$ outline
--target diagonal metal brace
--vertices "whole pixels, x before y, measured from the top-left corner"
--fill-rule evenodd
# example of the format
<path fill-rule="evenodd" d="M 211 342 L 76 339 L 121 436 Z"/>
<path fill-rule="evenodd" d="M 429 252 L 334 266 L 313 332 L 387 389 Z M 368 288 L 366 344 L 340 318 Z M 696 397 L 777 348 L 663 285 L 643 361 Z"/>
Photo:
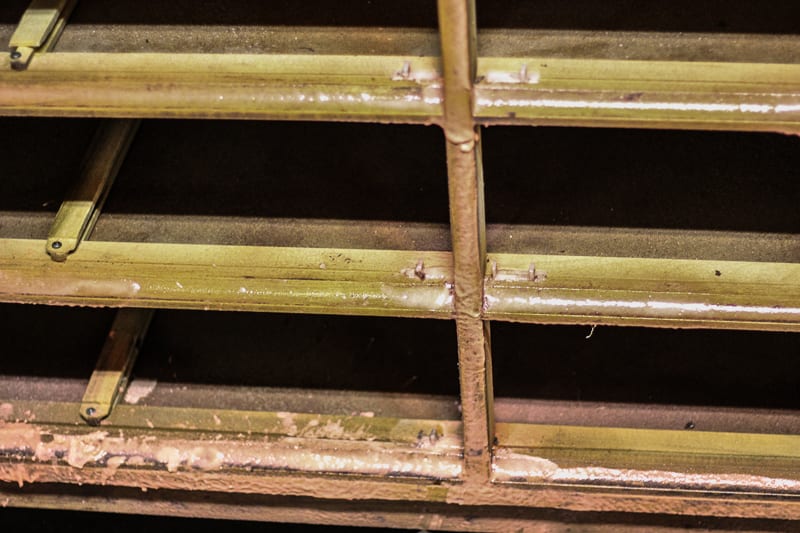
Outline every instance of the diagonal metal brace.
<path fill-rule="evenodd" d="M 25 70 L 36 51 L 49 51 L 58 39 L 77 0 L 32 0 L 30 5 L 24 13 L 18 25 L 9 42 L 10 50 L 11 67 L 15 70 Z"/>
<path fill-rule="evenodd" d="M 112 184 L 125 157 L 139 124 L 139 120 L 115 120 L 103 124 L 96 134 L 87 155 L 79 182 L 61 205 L 49 233 L 45 249 L 54 261 L 66 261 L 68 255 L 76 250 L 83 239 L 88 237 L 93 229 Z"/>
<path fill-rule="evenodd" d="M 100 421 L 109 416 L 118 399 L 127 387 L 128 381 L 142 342 L 145 336 L 153 315 L 153 309 L 121 309 L 117 313 L 99 359 L 84 394 L 80 409 L 80 415 L 89 425 L 98 425 Z"/>

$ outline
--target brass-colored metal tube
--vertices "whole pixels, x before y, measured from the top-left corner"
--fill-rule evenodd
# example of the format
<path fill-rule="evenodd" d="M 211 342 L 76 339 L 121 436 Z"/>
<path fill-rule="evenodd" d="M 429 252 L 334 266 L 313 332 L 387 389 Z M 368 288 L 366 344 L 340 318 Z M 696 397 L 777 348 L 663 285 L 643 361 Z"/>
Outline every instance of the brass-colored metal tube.
<path fill-rule="evenodd" d="M 459 364 L 465 448 L 465 474 L 467 482 L 477 485 L 488 482 L 490 473 L 492 428 L 491 362 L 488 325 L 481 320 L 483 296 L 483 276 L 485 249 L 485 226 L 480 136 L 473 119 L 472 94 L 477 62 L 476 45 L 475 6 L 472 0 L 440 0 L 438 4 L 440 32 L 442 43 L 442 66 L 444 78 L 444 132 L 447 142 L 448 181 L 454 266 L 456 324 L 459 347 Z"/>

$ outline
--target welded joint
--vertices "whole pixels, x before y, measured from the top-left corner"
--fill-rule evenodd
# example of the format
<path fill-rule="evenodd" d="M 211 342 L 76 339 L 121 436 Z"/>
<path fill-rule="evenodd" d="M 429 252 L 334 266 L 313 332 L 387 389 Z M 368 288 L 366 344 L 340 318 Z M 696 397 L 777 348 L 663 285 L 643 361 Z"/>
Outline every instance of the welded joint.
<path fill-rule="evenodd" d="M 99 129 L 87 154 L 87 158 L 80 180 L 61 205 L 49 232 L 45 249 L 53 260 L 62 262 L 77 249 L 81 241 L 90 235 L 96 223 L 103 205 L 139 125 L 139 120 L 118 120 L 106 124 Z"/>
<path fill-rule="evenodd" d="M 487 259 L 486 277 L 488 282 L 500 281 L 501 282 L 526 282 L 541 283 L 547 281 L 547 272 L 537 268 L 535 262 L 531 262 L 526 270 L 506 269 L 501 269 L 498 265 L 497 259 Z"/>
<path fill-rule="evenodd" d="M 398 70 L 394 72 L 391 78 L 393 82 L 396 81 L 434 82 L 441 79 L 441 74 L 434 69 L 420 70 L 414 69 L 411 61 L 406 60 Z"/>
<path fill-rule="evenodd" d="M 533 71 L 529 70 L 527 63 L 523 63 L 518 71 L 493 70 L 489 71 L 478 79 L 478 83 L 482 82 L 502 84 L 538 84 L 541 76 L 539 71 Z"/>
<path fill-rule="evenodd" d="M 85 391 L 80 408 L 80 415 L 89 425 L 98 425 L 102 420 L 110 415 L 113 408 L 126 389 L 132 369 L 153 316 L 153 309 L 121 309 L 117 313 L 95 368 Z"/>
<path fill-rule="evenodd" d="M 67 0 L 32 0 L 29 6 L 23 14 L 9 42 L 11 66 L 13 70 L 26 70 L 35 52 L 49 47 L 52 43 L 51 37 L 57 37 L 63 27 L 63 23 L 59 23 L 66 11 L 71 10 L 71 3 Z"/>

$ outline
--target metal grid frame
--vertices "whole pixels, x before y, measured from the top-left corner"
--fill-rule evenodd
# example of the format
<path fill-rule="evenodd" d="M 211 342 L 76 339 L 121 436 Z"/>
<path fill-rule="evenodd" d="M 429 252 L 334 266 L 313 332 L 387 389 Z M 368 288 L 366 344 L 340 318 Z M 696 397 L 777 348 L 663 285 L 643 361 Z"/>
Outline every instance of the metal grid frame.
<path fill-rule="evenodd" d="M 0 300 L 7 302 L 244 310 L 442 318 L 454 320 L 457 330 L 462 420 L 415 418 L 413 405 L 394 418 L 322 417 L 347 427 L 359 437 L 299 436 L 287 430 L 279 413 L 227 412 L 222 417 L 231 461 L 222 466 L 207 458 L 186 458 L 217 426 L 209 410 L 117 407 L 107 423 L 128 436 L 114 441 L 93 438 L 92 429 L 76 425 L 78 406 L 70 403 L 9 402 L 0 428 L 1 480 L 34 485 L 28 489 L 0 486 L 10 505 L 80 507 L 74 495 L 36 491 L 37 482 L 161 489 L 160 508 L 123 494 L 123 511 L 175 513 L 168 491 L 184 495 L 201 485 L 209 500 L 193 503 L 179 512 L 225 515 L 238 504 L 219 495 L 228 492 L 334 500 L 423 502 L 455 506 L 464 518 L 487 507 L 605 511 L 796 519 L 800 517 L 799 436 L 782 434 L 668 431 L 664 429 L 547 425 L 494 420 L 489 321 L 797 331 L 800 324 L 800 265 L 774 262 L 582 257 L 487 253 L 480 127 L 493 124 L 684 128 L 796 132 L 800 123 L 800 66 L 788 64 L 663 62 L 553 58 L 544 65 L 538 58 L 478 58 L 474 0 L 438 0 L 441 57 L 292 56 L 36 53 L 25 71 L 12 71 L 9 58 L 0 59 L 0 113 L 7 116 L 177 117 L 335 120 L 438 124 L 446 137 L 452 252 L 433 252 L 86 242 L 64 262 L 50 261 L 39 239 L 3 239 L 0 248 Z M 541 518 L 508 512 L 500 518 L 461 519 L 431 511 L 417 522 L 395 509 L 384 517 L 394 524 L 483 530 L 541 526 Z M 233 437 L 250 418 L 260 418 L 264 435 L 279 439 L 269 452 L 278 459 L 263 476 L 253 474 L 253 442 Z M 297 521 L 314 521 L 314 500 L 291 504 Z M 257 518 L 286 517 L 265 503 L 255 506 Z M 307 459 L 323 453 L 340 461 L 335 469 Z M 377 523 L 347 514 L 318 521 Z M 70 459 L 67 451 L 76 444 L 97 453 Z M 160 450 L 141 447 L 144 437 L 164 443 Z M 281 441 L 304 450 L 305 458 L 281 448 Z M 318 415 L 292 414 L 296 419 L 321 424 Z M 341 264 L 326 259 L 340 253 L 356 260 Z M 389 457 L 398 464 L 392 469 L 377 468 Z M 183 287 L 166 286 L 178 273 Z M 718 268 L 725 268 L 725 281 L 713 277 Z"/>

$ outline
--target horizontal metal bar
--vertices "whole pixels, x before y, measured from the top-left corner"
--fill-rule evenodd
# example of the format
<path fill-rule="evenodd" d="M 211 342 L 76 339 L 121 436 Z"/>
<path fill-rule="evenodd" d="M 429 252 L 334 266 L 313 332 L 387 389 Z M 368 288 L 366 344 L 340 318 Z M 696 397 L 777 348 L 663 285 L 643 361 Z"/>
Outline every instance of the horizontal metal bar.
<path fill-rule="evenodd" d="M 698 431 L 513 424 L 497 424 L 496 433 L 499 443 L 494 462 L 495 480 L 501 482 L 545 483 L 652 488 L 660 487 L 675 490 L 716 490 L 720 491 L 800 494 L 800 478 L 798 472 L 800 436 L 793 435 L 711 432 Z"/>
<path fill-rule="evenodd" d="M 460 419 L 460 403 L 455 397 L 417 394 L 361 391 L 216 385 L 188 382 L 165 382 L 135 377 L 118 405 L 160 407 L 191 410 L 207 408 L 209 398 L 213 397 L 215 409 L 231 411 L 279 411 L 328 415 L 394 418 L 423 418 L 455 421 Z M 498 397 L 494 403 L 495 420 L 509 424 L 584 426 L 643 429 L 711 431 L 727 433 L 800 434 L 800 415 L 799 411 L 697 406 L 560 401 Z M 80 402 L 86 386 L 85 379 L 54 378 L 25 375 L 0 375 L 0 398 L 11 404 L 19 402 Z"/>
<path fill-rule="evenodd" d="M 653 31 L 606 31 L 550 29 L 542 26 L 534 28 L 478 28 L 478 57 L 493 58 L 520 58 L 543 57 L 556 59 L 601 60 L 670 61 L 732 63 L 790 64 L 796 63 L 796 52 L 800 39 L 797 34 L 679 32 Z"/>
<path fill-rule="evenodd" d="M 666 128 L 757 131 L 800 132 L 800 107 L 797 103 L 800 92 L 800 65 L 686 61 L 585 60 L 542 57 L 516 57 L 512 58 L 483 58 L 479 61 L 475 100 L 475 116 L 483 124 L 512 124 Z"/>
<path fill-rule="evenodd" d="M 41 250 L 41 241 L 8 239 L 0 247 L 0 301 L 123 307 L 154 307 L 194 309 L 279 311 L 288 312 L 447 318 L 452 317 L 452 255 L 446 252 L 406 252 L 382 250 L 358 250 L 99 242 L 87 241 L 82 244 L 81 251 L 65 263 L 52 262 Z"/>
<path fill-rule="evenodd" d="M 199 244 L 226 244 L 256 246 L 333 247 L 340 248 L 447 251 L 451 249 L 449 226 L 443 224 L 369 220 L 359 220 L 144 214 L 101 213 L 92 236 L 95 240 L 106 241 Z M 486 230 L 487 247 L 494 253 L 581 256 L 692 259 L 789 263 L 800 262 L 800 249 L 797 245 L 797 236 L 792 234 L 718 231 L 505 224 L 488 224 Z M 46 239 L 53 215 L 44 212 L 0 211 L 0 239 Z"/>
<path fill-rule="evenodd" d="M 485 297 L 484 315 L 487 319 L 549 324 L 607 324 L 661 327 L 737 329 L 799 331 L 800 325 L 800 264 L 696 260 L 547 256 L 508 254 L 490 254 Z"/>
<path fill-rule="evenodd" d="M 50 53 L 33 59 L 25 72 L 0 72 L 0 115 L 53 116 L 211 118 L 378 121 L 409 123 L 437 123 L 442 112 L 438 59 L 430 57 L 376 56 L 254 55 L 250 54 Z M 0 69 L 6 68 L 8 59 L 0 59 Z"/>
<path fill-rule="evenodd" d="M 449 228 L 443 224 L 393 221 L 255 217 L 101 213 L 92 235 L 93 240 L 106 241 L 263 246 L 318 248 L 331 247 L 353 249 L 369 249 L 447 251 L 451 249 Z M 0 211 L 0 238 L 33 239 L 46 239 L 53 215 L 43 212 Z"/>
<path fill-rule="evenodd" d="M 204 245 L 100 242 L 87 241 L 81 254 L 72 258 L 73 265 L 49 265 L 36 240 L 6 239 L 0 251 L 0 301 L 66 304 L 244 310 L 445 318 L 452 318 L 452 257 L 450 253 L 377 250 L 337 250 Z M 800 265 L 792 263 L 526 255 L 522 254 L 490 254 L 483 314 L 484 319 L 534 323 L 635 325 L 661 327 L 741 329 L 795 331 L 800 330 Z"/>
<path fill-rule="evenodd" d="M 442 115 L 442 95 L 438 57 L 248 54 L 52 53 L 34 59 L 25 73 L 0 71 L 0 111 L 1 115 L 237 118 L 381 121 L 412 123 L 439 123 Z M 479 60 L 475 100 L 475 117 L 484 124 L 537 124 L 794 132 L 800 130 L 800 109 L 796 106 L 800 66 L 790 64 L 606 59 L 573 59 L 530 57 L 485 57 Z"/>
<path fill-rule="evenodd" d="M 554 507 L 584 511 L 612 511 L 771 518 L 797 518 L 800 514 L 800 482 L 797 478 L 797 435 L 761 435 L 534 425 L 498 423 L 497 434 L 500 444 L 494 459 L 495 483 L 476 490 L 454 481 L 461 468 L 461 423 L 457 421 L 394 419 L 375 417 L 130 406 L 119 406 L 99 430 L 76 424 L 76 403 L 1 401 L 3 424 L 0 428 L 0 480 L 21 485 L 55 483 L 180 490 L 220 491 L 224 493 L 305 496 L 336 501 L 345 492 L 350 500 L 421 501 L 489 506 Z"/>
<path fill-rule="evenodd" d="M 508 423 L 508 427 L 529 427 L 523 425 L 550 426 L 582 426 L 661 430 L 688 430 L 729 433 L 800 434 L 800 412 L 793 410 L 736 408 L 678 405 L 562 401 L 515 398 L 496 398 L 495 403 L 495 417 L 500 422 Z"/>
<path fill-rule="evenodd" d="M 33 467 L 46 464 L 64 476 L 60 481 L 70 483 L 82 478 L 93 484 L 105 477 L 109 485 L 134 486 L 137 478 L 152 488 L 168 488 L 162 477 L 168 472 L 186 489 L 202 478 L 204 490 L 213 490 L 214 477 L 222 490 L 226 477 L 238 478 L 237 493 L 248 494 L 283 492 L 275 484 L 280 478 L 268 475 L 313 474 L 374 476 L 416 479 L 421 482 L 457 479 L 461 472 L 460 422 L 417 419 L 395 419 L 361 416 L 342 417 L 313 414 L 227 411 L 223 410 L 118 406 L 100 429 L 74 425 L 79 405 L 75 403 L 44 403 L 16 402 L 4 403 L 0 431 L 0 479 L 13 482 L 13 464 L 22 461 Z M 409 491 L 401 485 L 395 485 L 400 494 Z M 158 474 L 147 481 L 148 472 Z M 22 482 L 35 482 L 37 478 L 28 478 Z M 309 486 L 308 495 L 313 495 L 314 488 Z"/>
<path fill-rule="evenodd" d="M 562 531 L 578 529 L 586 533 L 639 532 L 643 530 L 654 533 L 676 533 L 694 525 L 722 533 L 729 531 L 775 531 L 778 526 L 789 531 L 796 524 L 784 522 L 702 518 L 638 515 L 631 516 L 601 515 L 594 513 L 570 513 L 558 510 L 509 507 L 502 510 L 461 505 L 406 502 L 367 502 L 308 500 L 269 496 L 251 496 L 223 493 L 210 494 L 187 491 L 147 491 L 110 487 L 56 485 L 47 487 L 34 485 L 20 488 L 16 485 L 0 483 L 0 504 L 12 508 L 36 508 L 159 516 L 338 525 L 386 528 L 391 527 L 428 531 L 464 531 L 505 533 L 509 531 Z M 86 523 L 98 524 L 87 517 Z"/>

